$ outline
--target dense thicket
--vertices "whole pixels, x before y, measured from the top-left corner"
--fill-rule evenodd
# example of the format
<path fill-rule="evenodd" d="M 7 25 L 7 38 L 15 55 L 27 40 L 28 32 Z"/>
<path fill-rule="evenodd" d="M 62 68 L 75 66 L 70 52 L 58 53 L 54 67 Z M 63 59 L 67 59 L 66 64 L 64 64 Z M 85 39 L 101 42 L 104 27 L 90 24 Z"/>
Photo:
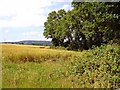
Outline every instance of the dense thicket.
<path fill-rule="evenodd" d="M 91 2 L 93 3 L 85 2 L 71 2 L 73 9 L 66 12 L 64 9 L 59 10 L 58 12 L 54 11 L 53 11 L 50 13 L 49 14 L 47 20 L 44 24 L 45 29 L 44 30 L 44 36 L 47 38 L 51 38 L 54 46 L 63 46 L 73 50 L 83 49 L 87 49 L 92 48 L 93 44 L 95 46 L 100 46 L 103 44 L 105 44 L 112 40 L 119 40 L 120 38 L 120 2 L 109 2 L 111 3 L 105 2 Z"/>
<path fill-rule="evenodd" d="M 84 54 L 80 57 L 78 58 L 80 59 L 73 60 L 71 63 L 70 70 L 69 70 L 72 76 L 77 77 L 76 83 L 77 81 L 78 83 L 78 85 L 82 88 L 120 88 L 120 73 L 119 75 L 120 69 L 120 47 L 119 47 L 115 45 L 106 45 L 102 46 L 102 45 L 99 47 L 95 48 L 91 50 L 88 50 L 83 52 Z"/>

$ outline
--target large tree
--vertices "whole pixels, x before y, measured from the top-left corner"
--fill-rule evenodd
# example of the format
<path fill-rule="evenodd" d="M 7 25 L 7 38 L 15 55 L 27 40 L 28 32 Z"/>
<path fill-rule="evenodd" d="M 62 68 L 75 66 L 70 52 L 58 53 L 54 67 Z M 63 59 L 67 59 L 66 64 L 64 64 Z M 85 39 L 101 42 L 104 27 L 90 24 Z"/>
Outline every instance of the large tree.
<path fill-rule="evenodd" d="M 120 38 L 120 5 L 119 1 L 118 3 L 110 2 L 112 3 L 98 2 L 91 2 L 93 3 L 85 2 L 72 2 L 72 5 L 73 9 L 66 12 L 66 11 L 62 9 L 57 12 L 54 11 L 52 12 L 48 15 L 48 19 L 45 23 L 44 35 L 48 38 L 52 38 L 53 44 L 56 46 L 63 46 L 68 47 L 71 49 L 88 49 L 92 47 L 93 45 L 98 46 L 99 46 L 104 43 L 108 43 L 111 40 Z"/>
<path fill-rule="evenodd" d="M 60 27 L 60 23 L 59 23 L 62 18 L 66 13 L 64 9 L 60 9 L 62 10 L 57 11 L 59 12 L 53 11 L 50 13 L 49 14 L 47 18 L 47 20 L 44 24 L 44 33 L 43 33 L 46 38 L 52 38 L 52 41 L 55 46 L 63 45 L 62 44 L 63 40 L 62 39 L 60 36 L 61 32 L 59 25 Z"/>

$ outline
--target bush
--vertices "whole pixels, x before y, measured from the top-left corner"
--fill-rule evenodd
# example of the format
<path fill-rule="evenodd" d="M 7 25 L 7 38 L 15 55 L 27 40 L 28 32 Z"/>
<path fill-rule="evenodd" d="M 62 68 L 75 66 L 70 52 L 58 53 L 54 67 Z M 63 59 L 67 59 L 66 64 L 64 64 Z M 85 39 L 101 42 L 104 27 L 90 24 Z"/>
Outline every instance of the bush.
<path fill-rule="evenodd" d="M 72 62 L 71 61 L 70 71 L 71 75 L 72 75 L 78 78 L 78 84 L 84 88 L 84 87 L 95 88 L 95 87 L 100 88 L 118 88 L 120 85 L 120 47 L 116 47 L 111 45 L 106 45 L 104 46 L 98 47 L 92 50 L 85 51 L 85 54 L 83 56 Z"/>

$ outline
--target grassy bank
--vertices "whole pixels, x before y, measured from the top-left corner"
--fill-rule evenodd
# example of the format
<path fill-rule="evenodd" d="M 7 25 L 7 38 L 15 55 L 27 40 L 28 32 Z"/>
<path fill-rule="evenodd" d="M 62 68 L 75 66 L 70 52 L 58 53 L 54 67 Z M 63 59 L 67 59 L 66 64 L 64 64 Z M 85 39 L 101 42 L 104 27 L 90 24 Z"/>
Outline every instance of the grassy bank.
<path fill-rule="evenodd" d="M 58 88 L 86 88 L 84 87 L 93 88 L 99 88 L 103 87 L 110 88 L 118 88 L 120 85 L 120 65 L 119 67 L 120 61 L 120 47 L 118 46 L 114 46 L 108 45 L 97 48 L 93 50 L 90 50 L 81 52 L 69 51 L 65 50 L 49 49 L 49 47 L 32 46 L 22 45 L 2 45 L 2 69 L 3 67 L 2 73 L 3 77 L 2 78 L 2 87 L 5 88 L 11 88 L 9 87 L 16 88 L 20 87 L 19 88 L 23 87 L 28 88 L 42 88 L 40 87 L 49 88 L 55 87 Z"/>

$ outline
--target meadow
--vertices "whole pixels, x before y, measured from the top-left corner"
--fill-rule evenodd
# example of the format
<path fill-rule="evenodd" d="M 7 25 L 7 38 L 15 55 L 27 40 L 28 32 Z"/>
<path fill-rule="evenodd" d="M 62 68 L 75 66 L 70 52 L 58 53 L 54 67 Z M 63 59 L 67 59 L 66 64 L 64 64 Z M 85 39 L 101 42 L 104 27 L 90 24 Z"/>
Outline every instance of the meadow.
<path fill-rule="evenodd" d="M 2 44 L 2 88 L 116 88 L 120 87 L 120 46 L 116 45 L 107 45 L 95 48 L 96 49 L 87 50 L 81 51 L 83 52 L 77 51 L 70 51 L 66 50 L 52 49 L 51 50 L 49 46 L 40 46 L 24 45 Z"/>

